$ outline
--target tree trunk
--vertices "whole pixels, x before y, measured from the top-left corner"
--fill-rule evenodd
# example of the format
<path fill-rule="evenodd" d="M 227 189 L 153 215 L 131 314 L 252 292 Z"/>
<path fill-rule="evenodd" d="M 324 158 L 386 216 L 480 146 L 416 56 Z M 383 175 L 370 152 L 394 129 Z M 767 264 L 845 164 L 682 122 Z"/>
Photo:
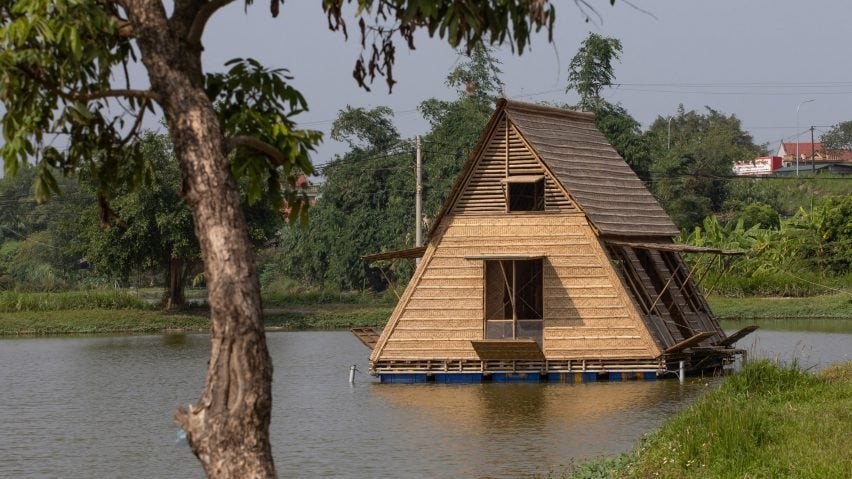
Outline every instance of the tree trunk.
<path fill-rule="evenodd" d="M 168 283 L 168 287 L 165 308 L 170 309 L 182 308 L 186 305 L 185 290 L 185 272 L 188 268 L 180 258 L 170 258 L 169 264 Z"/>
<path fill-rule="evenodd" d="M 263 330 L 261 302 L 253 255 L 240 202 L 238 189 L 223 151 L 223 139 L 214 109 L 203 88 L 200 46 L 190 46 L 186 40 L 191 18 L 183 18 L 177 10 L 169 20 L 161 3 L 155 0 L 128 0 L 124 2 L 154 92 L 161 96 L 160 105 L 163 109 L 182 172 L 184 197 L 192 211 L 195 230 L 201 249 L 209 295 L 211 322 L 211 352 L 205 385 L 198 403 L 178 410 L 174 418 L 185 429 L 190 447 L 201 462 L 208 476 L 214 478 L 261 478 L 276 477 L 269 439 L 272 368 Z"/>

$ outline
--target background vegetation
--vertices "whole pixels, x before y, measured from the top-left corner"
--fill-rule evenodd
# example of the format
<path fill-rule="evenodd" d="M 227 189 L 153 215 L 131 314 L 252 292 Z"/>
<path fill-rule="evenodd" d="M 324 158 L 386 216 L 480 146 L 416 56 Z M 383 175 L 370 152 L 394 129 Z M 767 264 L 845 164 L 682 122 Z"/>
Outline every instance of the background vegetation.
<path fill-rule="evenodd" d="M 731 163 L 767 153 L 767 145 L 757 145 L 736 116 L 715 110 L 687 111 L 683 108 L 658 116 L 646 131 L 623 107 L 600 98 L 601 89 L 615 80 L 614 68 L 622 53 L 621 41 L 591 34 L 570 64 L 568 90 L 580 96 L 579 104 L 562 106 L 595 111 L 597 125 L 645 183 L 682 230 L 679 242 L 742 251 L 744 256 L 722 258 L 693 255 L 687 258 L 706 291 L 723 296 L 769 295 L 774 296 L 849 295 L 852 283 L 852 178 L 825 174 L 782 178 L 739 178 L 732 176 Z M 166 137 L 147 133 L 139 145 L 143 166 L 133 188 L 115 189 L 105 198 L 98 171 L 81 171 L 77 177 L 54 176 L 63 194 L 37 205 L 32 185 L 38 172 L 23 165 L 16 177 L 0 179 L 0 290 L 46 292 L 126 286 L 164 288 L 164 304 L 183 305 L 185 284 L 203 285 L 198 247 L 189 212 L 181 199 L 177 164 Z M 413 273 L 414 262 L 409 260 L 364 264 L 362 255 L 414 246 L 414 138 L 403 138 L 394 125 L 393 111 L 386 107 L 344 108 L 333 125 L 331 137 L 348 145 L 348 151 L 322 166 L 319 202 L 309 210 L 309 224 L 287 224 L 252 181 L 243 185 L 245 210 L 258 254 L 261 284 L 268 304 L 323 303 L 393 303 L 396 291 L 401 291 Z M 502 88 L 499 66 L 487 49 L 474 49 L 447 78 L 447 86 L 457 92 L 454 100 L 425 99 L 418 108 L 430 126 L 423 138 L 424 228 L 427 232 L 489 117 Z M 837 148 L 847 148 L 849 121 L 828 131 L 825 139 Z"/>

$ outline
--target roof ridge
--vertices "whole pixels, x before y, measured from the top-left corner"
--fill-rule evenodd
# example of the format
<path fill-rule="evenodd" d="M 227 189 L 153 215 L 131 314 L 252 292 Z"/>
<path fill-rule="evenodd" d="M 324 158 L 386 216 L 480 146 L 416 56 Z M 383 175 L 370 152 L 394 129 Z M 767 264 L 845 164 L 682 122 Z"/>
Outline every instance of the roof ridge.
<path fill-rule="evenodd" d="M 503 98 L 498 103 L 498 109 L 500 102 L 504 102 L 504 108 L 508 110 L 517 110 L 552 116 L 557 116 L 594 123 L 595 119 L 595 114 L 591 112 L 577 111 L 564 108 L 541 104 L 516 101 Z"/>

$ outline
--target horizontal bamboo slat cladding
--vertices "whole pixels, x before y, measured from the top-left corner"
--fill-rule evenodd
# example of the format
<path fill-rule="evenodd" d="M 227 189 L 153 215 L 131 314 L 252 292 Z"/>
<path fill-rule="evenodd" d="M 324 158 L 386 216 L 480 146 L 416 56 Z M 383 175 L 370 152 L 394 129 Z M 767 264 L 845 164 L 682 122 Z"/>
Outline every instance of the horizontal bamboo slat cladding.
<path fill-rule="evenodd" d="M 610 311 L 603 314 L 595 314 L 584 311 L 570 310 L 554 310 L 552 309 L 547 312 L 552 315 L 546 321 L 548 326 L 556 327 L 571 326 L 576 325 L 578 321 L 587 326 L 600 326 L 612 324 L 611 321 L 631 320 L 631 316 L 627 313 L 613 314 Z"/>
<path fill-rule="evenodd" d="M 562 294 L 553 294 L 546 296 L 546 307 L 554 309 L 606 309 L 623 308 L 624 304 L 620 300 L 621 298 L 617 295 L 607 298 L 587 298 L 575 297 L 570 292 L 566 295 L 564 291 Z"/>
<path fill-rule="evenodd" d="M 465 235 L 444 236 L 442 239 L 442 245 L 463 244 L 468 244 L 479 239 L 497 240 L 512 239 L 517 239 L 517 235 L 508 233 L 498 228 L 494 227 L 493 232 L 489 233 L 486 228 L 471 228 L 471 232 L 477 234 Z M 538 231 L 535 237 L 545 241 L 561 242 L 562 245 L 572 245 L 570 244 L 584 245 L 588 244 L 588 240 L 585 235 L 579 233 L 572 235 L 560 234 L 559 229 L 552 232 Z"/>
<path fill-rule="evenodd" d="M 430 264 L 432 264 L 431 269 L 452 271 L 452 275 L 469 275 L 473 274 L 481 268 L 481 265 L 463 262 L 459 262 L 455 260 L 444 260 L 440 258 L 434 258 L 434 256 Z"/>
<path fill-rule="evenodd" d="M 428 321 L 434 320 L 445 321 L 450 325 L 457 321 L 461 324 L 465 324 L 464 321 L 475 320 L 481 325 L 482 321 L 482 313 L 481 308 L 476 310 L 471 310 L 467 309 L 454 311 L 452 316 L 448 317 L 447 312 L 443 309 L 432 308 L 425 310 L 404 310 L 401 314 L 400 321 L 422 322 L 429 325 Z"/>
<path fill-rule="evenodd" d="M 602 331 L 613 332 L 618 332 L 631 331 L 635 333 L 638 329 L 632 324 L 601 326 L 587 326 L 583 325 L 575 326 L 555 326 L 556 321 L 548 321 L 548 325 L 545 329 L 544 339 L 559 339 L 565 337 L 570 337 L 565 334 L 567 333 L 572 337 L 585 333 L 592 332 L 596 334 Z"/>
<path fill-rule="evenodd" d="M 584 345 L 546 346 L 545 349 L 547 357 L 557 359 L 578 358 L 591 357 L 600 358 L 629 357 L 633 358 L 640 357 L 652 358 L 643 354 L 645 349 L 641 347 L 629 346 L 611 347 L 601 344 Z"/>
<path fill-rule="evenodd" d="M 608 261 L 585 220 L 572 214 L 537 217 L 503 215 L 499 217 L 480 218 L 452 215 L 445 217 L 447 224 L 433 251 L 424 261 L 422 274 L 411 281 L 416 284 L 395 322 L 398 331 L 390 335 L 379 358 L 418 358 L 439 360 L 451 358 L 462 350 L 472 355 L 465 342 L 471 339 L 482 339 L 484 330 L 482 306 L 484 298 L 482 259 L 465 259 L 465 256 L 482 257 L 492 253 L 502 255 L 543 254 L 544 321 L 544 337 L 548 344 L 567 335 L 576 335 L 584 338 L 595 335 L 630 336 L 626 343 L 613 342 L 633 348 L 631 354 L 641 351 L 641 357 L 652 355 L 643 339 L 636 329 L 625 301 L 605 271 Z M 470 264 L 473 269 L 453 267 L 462 264 Z M 580 326 L 584 327 L 555 329 L 550 327 Z M 585 352 L 579 352 L 577 357 L 590 356 Z"/>
<path fill-rule="evenodd" d="M 618 358 L 631 359 L 639 358 L 640 359 L 655 359 L 651 356 L 644 355 L 642 348 L 632 348 L 615 350 L 611 349 L 579 348 L 549 348 L 544 352 L 549 359 L 614 359 Z"/>
<path fill-rule="evenodd" d="M 471 311 L 480 311 L 480 317 L 481 315 L 481 305 L 477 306 L 455 306 L 449 309 L 445 309 L 443 312 L 444 316 L 453 317 L 458 311 L 458 314 L 462 314 L 462 312 L 470 310 Z M 425 311 L 434 309 L 437 307 L 433 304 L 430 305 L 426 304 L 419 304 L 417 305 L 410 305 L 406 306 L 406 309 L 412 311 Z"/>
<path fill-rule="evenodd" d="M 467 275 L 451 276 L 453 275 L 431 277 L 422 281 L 421 286 L 426 289 L 448 287 L 469 287 L 469 285 L 476 285 L 480 290 L 482 287 L 482 275 L 481 273 L 475 276 Z"/>
<path fill-rule="evenodd" d="M 567 258 L 583 258 L 596 259 L 592 247 L 585 245 L 570 244 L 568 245 L 544 242 L 537 244 L 533 242 L 520 241 L 514 242 L 509 240 L 501 241 L 497 240 L 493 241 L 479 240 L 466 245 L 456 244 L 447 245 L 442 248 L 441 252 L 437 253 L 438 257 L 466 257 L 470 256 L 477 258 L 486 255 L 500 256 L 507 255 L 528 256 L 528 257 L 545 255 L 556 258 L 560 257 Z"/>
<path fill-rule="evenodd" d="M 452 223 L 454 227 L 463 228 L 458 230 L 457 235 L 465 235 L 464 227 L 477 227 L 479 228 L 491 226 L 506 227 L 519 227 L 523 226 L 532 227 L 538 226 L 546 228 L 556 228 L 560 226 L 585 226 L 587 223 L 582 215 L 572 214 L 561 214 L 559 215 L 533 215 L 512 217 L 510 223 L 506 223 L 507 216 L 503 215 L 492 215 L 485 218 L 473 218 L 462 216 L 457 217 Z M 576 232 L 583 234 L 582 229 Z M 449 231 L 445 235 L 450 236 Z"/>
<path fill-rule="evenodd" d="M 617 293 L 615 293 L 609 285 L 594 285 L 584 284 L 583 278 L 574 278 L 558 277 L 554 275 L 553 277 L 545 276 L 544 291 L 546 297 L 550 289 L 559 293 L 567 287 L 571 287 L 572 297 L 617 297 Z M 574 282 L 571 286 L 560 284 L 560 279 L 563 283 Z"/>
<path fill-rule="evenodd" d="M 481 281 L 477 282 L 474 280 L 465 280 L 464 283 L 469 283 L 467 286 L 460 283 L 456 284 L 436 285 L 420 285 L 417 291 L 432 290 L 451 290 L 458 294 L 466 296 L 474 294 L 481 294 L 482 290 Z M 451 283 L 455 280 L 447 280 Z M 472 293 L 470 294 L 464 294 L 466 293 Z"/>
<path fill-rule="evenodd" d="M 415 322 L 411 321 L 407 322 L 403 321 L 394 329 L 397 331 L 429 331 L 443 328 L 457 330 L 475 330 L 481 332 L 483 328 L 481 319 L 478 319 L 473 322 L 457 320 L 453 321 L 449 320 L 442 320 L 420 321 Z"/>
<path fill-rule="evenodd" d="M 481 339 L 482 333 L 482 328 L 472 329 L 464 329 L 457 328 L 453 329 L 412 330 L 408 329 L 397 329 L 393 337 L 389 342 L 393 345 L 397 345 L 404 341 L 411 340 L 435 340 L 458 341 L 468 341 Z"/>
<path fill-rule="evenodd" d="M 412 295 L 412 300 L 448 300 L 452 301 L 461 300 L 472 300 L 481 302 L 482 298 L 482 287 L 470 287 L 462 290 L 455 288 L 452 289 L 444 287 L 439 289 L 428 289 L 418 288 Z"/>
<path fill-rule="evenodd" d="M 428 351 L 408 350 L 395 350 L 393 351 L 388 351 L 382 355 L 382 360 L 412 360 L 435 361 L 439 361 L 434 358 L 430 357 Z M 451 355 L 453 359 L 458 359 L 474 361 L 480 361 L 474 350 L 472 348 L 468 351 L 459 351 L 455 354 Z M 400 370 L 410 370 L 410 367 L 401 364 Z"/>

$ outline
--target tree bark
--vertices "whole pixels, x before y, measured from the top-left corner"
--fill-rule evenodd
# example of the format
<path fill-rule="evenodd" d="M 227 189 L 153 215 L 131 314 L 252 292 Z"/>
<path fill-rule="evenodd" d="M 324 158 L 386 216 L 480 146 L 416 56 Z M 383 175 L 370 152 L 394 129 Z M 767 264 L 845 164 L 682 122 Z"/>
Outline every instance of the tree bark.
<path fill-rule="evenodd" d="M 181 308 L 186 305 L 185 290 L 185 272 L 188 268 L 184 261 L 179 258 L 172 257 L 169 261 L 168 286 L 166 301 L 165 305 L 166 309 L 172 309 Z"/>
<path fill-rule="evenodd" d="M 269 438 L 272 368 L 264 334 L 259 286 L 245 220 L 240 205 L 239 193 L 224 152 L 222 135 L 213 106 L 204 91 L 200 46 L 186 40 L 194 16 L 174 14 L 170 20 L 159 0 L 124 0 L 125 6 L 154 92 L 161 96 L 161 104 L 181 167 L 184 196 L 192 211 L 195 231 L 200 244 L 208 288 L 211 318 L 211 352 L 205 385 L 198 403 L 178 410 L 174 418 L 185 429 L 190 447 L 201 462 L 208 476 L 214 478 L 261 478 L 276 477 Z"/>

